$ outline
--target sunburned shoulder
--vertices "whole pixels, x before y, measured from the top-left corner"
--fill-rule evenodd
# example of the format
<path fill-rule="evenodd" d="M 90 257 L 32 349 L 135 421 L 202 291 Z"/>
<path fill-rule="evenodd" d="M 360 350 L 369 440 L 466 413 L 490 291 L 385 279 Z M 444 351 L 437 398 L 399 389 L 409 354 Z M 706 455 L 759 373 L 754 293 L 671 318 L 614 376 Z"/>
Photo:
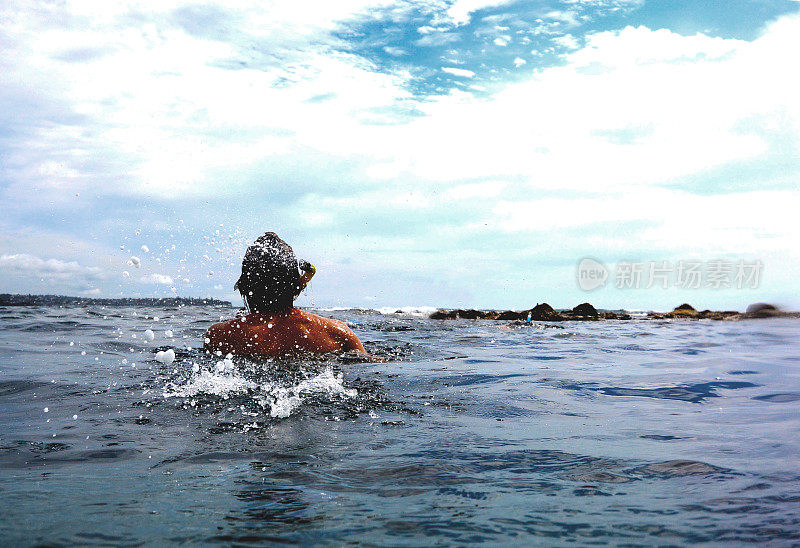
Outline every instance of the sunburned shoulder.
<path fill-rule="evenodd" d="M 344 322 L 336 319 L 323 317 L 309 312 L 303 311 L 299 311 L 303 318 L 307 321 L 320 325 L 348 329 L 347 324 Z"/>
<path fill-rule="evenodd" d="M 245 323 L 241 317 L 214 324 L 208 329 L 208 334 L 229 334 L 240 330 L 245 327 Z"/>
<path fill-rule="evenodd" d="M 319 316 L 310 312 L 300 311 L 305 319 L 304 321 L 308 322 L 314 326 L 320 328 L 332 339 L 338 342 L 343 350 L 356 350 L 362 353 L 366 352 L 362 344 L 356 335 L 346 323 L 340 320 Z"/>
<path fill-rule="evenodd" d="M 363 346 L 356 335 L 344 322 L 296 309 L 272 315 L 266 315 L 257 313 L 219 323 L 210 327 L 206 336 L 206 347 L 215 350 L 230 351 L 236 353 L 270 354 L 279 353 L 291 348 L 303 348 L 316 352 L 326 352 L 340 350 L 355 350 L 361 353 L 366 353 Z"/>

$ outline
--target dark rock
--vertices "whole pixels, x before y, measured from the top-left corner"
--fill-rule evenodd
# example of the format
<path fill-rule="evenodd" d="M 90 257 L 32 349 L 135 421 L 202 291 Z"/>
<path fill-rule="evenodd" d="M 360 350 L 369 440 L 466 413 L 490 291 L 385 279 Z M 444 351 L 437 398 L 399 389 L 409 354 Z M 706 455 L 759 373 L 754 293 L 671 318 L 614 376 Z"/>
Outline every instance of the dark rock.
<path fill-rule="evenodd" d="M 739 319 L 742 315 L 735 311 L 717 311 L 707 310 L 698 311 L 688 304 L 684 303 L 670 312 L 665 313 L 651 312 L 646 316 L 651 319 L 675 319 L 677 318 L 688 319 L 734 320 Z"/>
<path fill-rule="evenodd" d="M 700 318 L 700 313 L 696 311 L 684 310 L 675 310 L 664 315 L 664 316 L 668 318 Z"/>
<path fill-rule="evenodd" d="M 763 317 L 772 316 L 779 312 L 777 307 L 767 303 L 759 302 L 749 305 L 746 309 L 746 314 L 752 317 Z"/>
<path fill-rule="evenodd" d="M 578 305 L 572 309 L 572 314 L 576 316 L 587 317 L 591 317 L 595 318 L 598 317 L 598 313 L 594 306 L 589 303 L 583 303 Z"/>
<path fill-rule="evenodd" d="M 729 319 L 737 319 L 742 315 L 735 311 L 717 311 L 705 310 L 699 313 L 698 317 L 702 319 L 722 320 Z"/>
<path fill-rule="evenodd" d="M 441 320 L 452 319 L 496 319 L 498 314 L 496 311 L 483 311 L 472 309 L 457 309 L 455 310 L 439 310 L 431 314 L 428 318 Z"/>
<path fill-rule="evenodd" d="M 554 313 L 555 309 L 547 303 L 539 303 L 534 307 L 530 310 L 531 312 L 550 313 Z"/>
<path fill-rule="evenodd" d="M 671 312 L 666 314 L 665 317 L 671 318 L 680 317 L 698 318 L 700 314 L 695 308 L 688 304 L 684 303 L 677 307 Z"/>
<path fill-rule="evenodd" d="M 537 304 L 537 305 L 529 311 L 531 321 L 563 321 L 565 318 L 556 312 L 553 307 L 546 303 Z"/>
<path fill-rule="evenodd" d="M 500 320 L 508 321 L 519 320 L 523 320 L 527 318 L 527 312 L 520 312 L 512 311 L 508 310 L 508 311 L 501 312 L 497 315 L 495 319 Z"/>
<path fill-rule="evenodd" d="M 632 316 L 623 310 L 599 312 L 589 303 L 583 303 L 566 312 L 559 312 L 547 303 L 542 303 L 529 310 L 519 312 L 511 310 L 499 311 L 484 311 L 472 309 L 438 310 L 430 315 L 431 319 L 443 320 L 456 319 L 481 319 L 506 321 L 521 325 L 527 324 L 528 320 L 550 322 L 573 321 L 620 320 L 632 320 Z M 729 321 L 750 318 L 762 318 L 783 317 L 800 318 L 800 312 L 784 312 L 767 303 L 756 303 L 749 306 L 744 314 L 734 311 L 720 311 L 706 310 L 698 311 L 688 304 L 684 303 L 670 312 L 648 312 L 646 319 L 692 319 L 725 320 Z"/>
<path fill-rule="evenodd" d="M 612 320 L 630 320 L 633 318 L 629 314 L 622 312 L 604 312 L 599 314 L 599 319 Z"/>

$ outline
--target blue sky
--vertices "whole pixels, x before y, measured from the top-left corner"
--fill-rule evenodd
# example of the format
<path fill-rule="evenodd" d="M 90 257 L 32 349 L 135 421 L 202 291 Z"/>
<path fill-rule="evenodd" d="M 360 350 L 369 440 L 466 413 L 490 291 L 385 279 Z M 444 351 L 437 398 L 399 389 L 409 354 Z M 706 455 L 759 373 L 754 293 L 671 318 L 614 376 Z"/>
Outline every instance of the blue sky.
<path fill-rule="evenodd" d="M 213 296 L 238 301 L 232 289 L 245 246 L 266 230 L 275 230 L 319 270 L 300 305 L 373 307 L 414 305 L 526 308 L 542 301 L 564 308 L 588 300 L 601 307 L 668 308 L 687 300 L 699 307 L 740 309 L 760 299 L 798 308 L 800 169 L 800 77 L 795 64 L 800 45 L 800 1 L 652 2 L 637 0 L 569 0 L 553 2 L 486 0 L 346 0 L 338 2 L 11 2 L 0 9 L 0 291 L 102 296 L 149 295 Z M 591 256 L 613 268 L 618 262 L 761 261 L 764 269 L 757 289 L 602 288 L 586 293 L 576 284 L 576 265 Z"/>

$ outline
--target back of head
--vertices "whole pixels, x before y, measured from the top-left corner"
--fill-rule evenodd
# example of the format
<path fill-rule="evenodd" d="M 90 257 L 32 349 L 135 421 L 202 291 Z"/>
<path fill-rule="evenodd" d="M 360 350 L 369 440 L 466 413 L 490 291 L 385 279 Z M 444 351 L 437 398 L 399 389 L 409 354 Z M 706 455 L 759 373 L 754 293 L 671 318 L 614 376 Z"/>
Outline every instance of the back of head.
<path fill-rule="evenodd" d="M 256 240 L 247 250 L 242 263 L 242 273 L 234 288 L 239 290 L 251 312 L 267 313 L 284 311 L 292 307 L 294 298 L 301 290 L 298 262 L 291 247 L 273 232 L 267 232 Z"/>

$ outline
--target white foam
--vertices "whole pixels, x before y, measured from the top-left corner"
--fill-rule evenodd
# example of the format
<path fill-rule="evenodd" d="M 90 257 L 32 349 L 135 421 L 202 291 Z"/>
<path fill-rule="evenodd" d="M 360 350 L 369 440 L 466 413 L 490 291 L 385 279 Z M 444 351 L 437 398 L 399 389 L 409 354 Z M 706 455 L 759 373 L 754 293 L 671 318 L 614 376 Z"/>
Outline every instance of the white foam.
<path fill-rule="evenodd" d="M 295 386 L 287 387 L 279 387 L 269 383 L 261 386 L 268 394 L 258 400 L 262 407 L 269 407 L 271 417 L 278 418 L 287 418 L 298 408 L 302 405 L 304 394 L 325 394 L 329 396 L 336 395 L 351 398 L 357 396 L 357 391 L 353 389 L 348 389 L 343 386 L 342 379 L 342 374 L 336 375 L 329 366 L 325 371 L 311 378 L 304 380 Z"/>
<path fill-rule="evenodd" d="M 163 397 L 192 397 L 204 394 L 220 396 L 227 399 L 232 396 L 254 392 L 258 404 L 270 413 L 272 418 L 288 418 L 303 404 L 304 399 L 311 395 L 322 395 L 352 398 L 357 396 L 357 390 L 344 387 L 342 374 L 336 375 L 330 367 L 317 375 L 307 378 L 295 385 L 286 386 L 271 382 L 259 384 L 239 376 L 232 360 L 228 357 L 215 363 L 212 371 L 201 369 L 195 364 L 193 368 L 194 375 L 184 384 L 169 383 L 164 390 Z"/>
<path fill-rule="evenodd" d="M 166 387 L 164 393 L 164 397 L 188 397 L 203 394 L 215 395 L 227 398 L 233 395 L 246 392 L 257 387 L 257 384 L 237 376 L 226 374 L 218 374 L 212 373 L 206 370 L 202 370 L 198 374 L 191 378 L 188 383 L 181 386 L 171 384 Z"/>
<path fill-rule="evenodd" d="M 147 329 L 144 333 L 144 338 L 148 341 L 153 341 L 155 337 L 154 333 L 151 329 Z"/>
<path fill-rule="evenodd" d="M 169 349 L 165 351 L 161 351 L 157 352 L 155 356 L 156 360 L 166 365 L 172 364 L 175 359 L 175 353 L 173 349 Z"/>
<path fill-rule="evenodd" d="M 216 362 L 215 369 L 216 373 L 220 374 L 225 373 L 229 373 L 233 372 L 234 368 L 234 363 L 229 356 L 223 360 Z"/>
<path fill-rule="evenodd" d="M 386 307 L 375 308 L 341 307 L 333 307 L 317 308 L 318 311 L 323 312 L 359 311 L 372 311 L 384 315 L 392 315 L 396 314 L 422 317 L 426 317 L 439 309 L 438 307 L 426 306 L 384 306 Z"/>
<path fill-rule="evenodd" d="M 377 309 L 377 311 L 384 315 L 395 314 L 399 314 L 423 317 L 426 317 L 440 309 L 436 307 L 426 306 L 403 306 L 399 307 L 382 307 Z"/>
<path fill-rule="evenodd" d="M 294 386 L 287 388 L 274 388 L 270 391 L 269 398 L 262 398 L 258 401 L 264 408 L 269 407 L 271 417 L 276 418 L 287 418 L 298 408 L 302 405 L 302 400 L 297 392 L 293 391 Z"/>

